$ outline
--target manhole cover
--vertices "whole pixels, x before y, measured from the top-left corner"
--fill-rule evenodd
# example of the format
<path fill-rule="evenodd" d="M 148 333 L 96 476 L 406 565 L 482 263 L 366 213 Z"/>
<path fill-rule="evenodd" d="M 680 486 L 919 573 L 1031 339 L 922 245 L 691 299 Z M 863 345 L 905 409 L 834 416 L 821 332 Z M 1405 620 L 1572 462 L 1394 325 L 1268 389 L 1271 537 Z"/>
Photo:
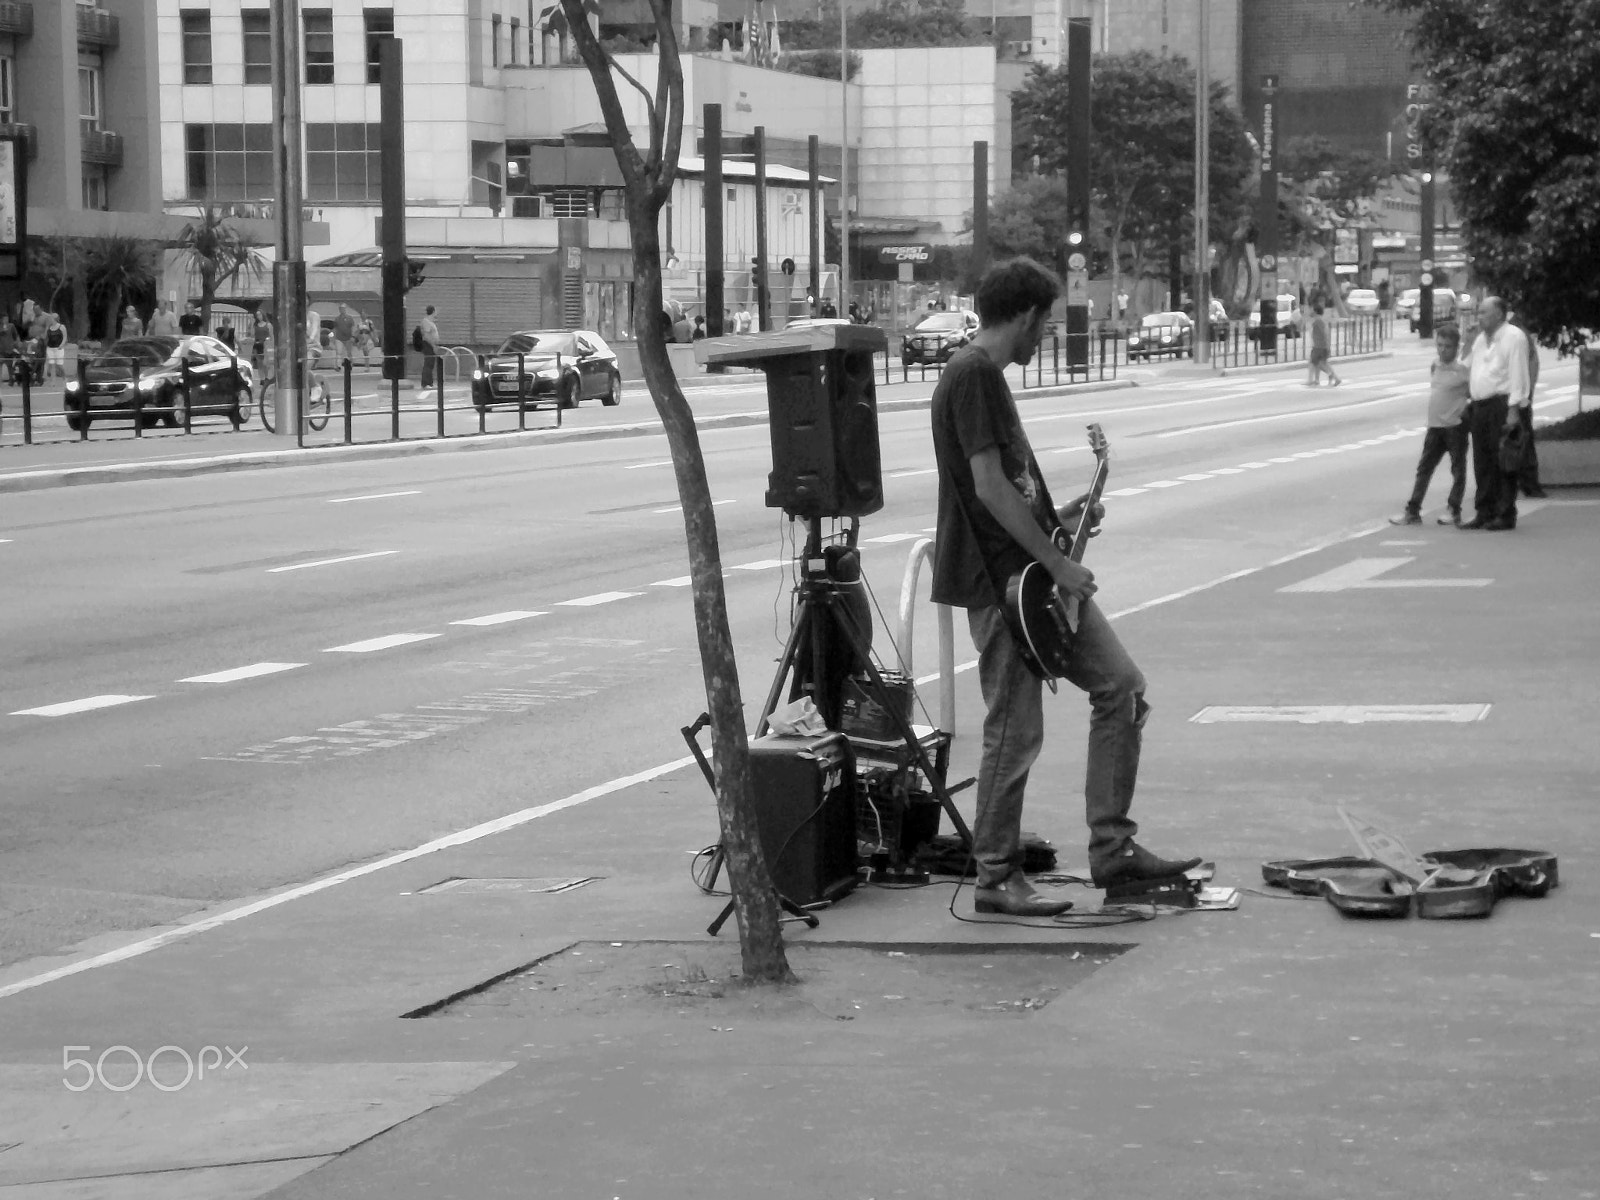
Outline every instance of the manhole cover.
<path fill-rule="evenodd" d="M 448 879 L 418 890 L 417 894 L 433 895 L 442 893 L 459 894 L 503 893 L 559 893 L 582 887 L 601 878 L 590 877 L 505 878 L 483 878 L 459 877 Z"/>

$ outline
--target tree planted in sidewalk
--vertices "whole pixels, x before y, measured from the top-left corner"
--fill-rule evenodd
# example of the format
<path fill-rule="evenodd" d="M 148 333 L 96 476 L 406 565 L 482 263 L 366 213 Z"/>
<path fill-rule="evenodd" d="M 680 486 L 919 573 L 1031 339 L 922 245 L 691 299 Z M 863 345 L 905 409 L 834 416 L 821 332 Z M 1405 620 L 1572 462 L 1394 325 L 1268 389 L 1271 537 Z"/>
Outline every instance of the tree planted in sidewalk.
<path fill-rule="evenodd" d="M 683 512 L 696 630 L 708 711 L 711 716 L 719 825 L 740 936 L 744 979 L 753 982 L 781 983 L 793 980 L 782 942 L 777 896 L 762 850 L 749 792 L 749 752 L 742 700 L 727 607 L 714 511 L 694 418 L 671 365 L 666 346 L 661 270 L 660 219 L 677 174 L 684 120 L 683 73 L 671 0 L 648 0 L 656 31 L 656 78 L 653 92 L 621 67 L 602 47 L 580 0 L 561 0 L 578 52 L 593 81 L 625 187 L 635 285 L 634 325 L 643 373 L 667 437 Z M 619 77 L 642 96 L 650 142 L 642 154 L 635 141 L 615 83 Z"/>
<path fill-rule="evenodd" d="M 203 209 L 198 219 L 187 224 L 179 237 L 177 246 L 184 254 L 188 269 L 199 279 L 201 290 L 201 317 L 203 329 L 211 329 L 211 312 L 220 289 L 238 277 L 258 278 L 266 272 L 268 264 L 257 242 L 248 234 L 242 231 L 220 209 L 208 204 Z"/>

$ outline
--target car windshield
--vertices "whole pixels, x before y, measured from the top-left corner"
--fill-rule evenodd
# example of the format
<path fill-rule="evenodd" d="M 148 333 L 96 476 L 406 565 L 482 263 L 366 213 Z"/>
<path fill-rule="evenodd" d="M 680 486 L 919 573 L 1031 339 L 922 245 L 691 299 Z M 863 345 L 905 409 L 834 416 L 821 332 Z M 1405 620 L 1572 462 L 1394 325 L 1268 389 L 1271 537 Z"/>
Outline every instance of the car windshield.
<path fill-rule="evenodd" d="M 535 354 L 543 356 L 563 355 L 575 356 L 579 353 L 574 333 L 566 332 L 544 332 L 540 333 L 517 333 L 506 339 L 499 349 L 499 354 Z"/>
<path fill-rule="evenodd" d="M 965 324 L 962 314 L 945 312 L 931 314 L 925 317 L 916 327 L 916 331 L 923 332 L 945 332 L 959 330 L 963 328 Z"/>
<path fill-rule="evenodd" d="M 1190 323 L 1186 314 L 1175 311 L 1155 313 L 1145 316 L 1141 323 L 1144 328 L 1153 328 L 1177 326 L 1183 326 Z"/>
<path fill-rule="evenodd" d="M 142 367 L 158 365 L 170 358 L 179 344 L 177 338 L 165 337 L 128 339 L 115 342 L 100 358 L 110 366 L 120 360 L 136 360 Z"/>

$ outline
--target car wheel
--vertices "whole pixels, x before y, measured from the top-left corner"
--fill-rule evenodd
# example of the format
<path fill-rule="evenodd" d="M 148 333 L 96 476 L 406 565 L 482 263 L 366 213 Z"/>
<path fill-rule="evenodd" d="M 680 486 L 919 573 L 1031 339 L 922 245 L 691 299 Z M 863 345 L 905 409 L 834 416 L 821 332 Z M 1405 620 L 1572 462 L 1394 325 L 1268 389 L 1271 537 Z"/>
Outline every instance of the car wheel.
<path fill-rule="evenodd" d="M 230 419 L 236 429 L 248 422 L 253 410 L 252 396 L 249 387 L 240 386 L 235 393 L 235 402 L 229 413 Z"/>
<path fill-rule="evenodd" d="M 80 432 L 89 427 L 92 420 L 84 407 L 71 406 L 66 408 L 65 420 L 69 429 L 75 432 Z"/>
<path fill-rule="evenodd" d="M 603 406 L 615 406 L 620 405 L 622 398 L 622 381 L 620 373 L 613 371 L 610 376 L 608 390 L 602 398 Z"/>
<path fill-rule="evenodd" d="M 181 391 L 173 391 L 167 401 L 168 409 L 163 415 L 164 423 L 170 428 L 182 427 L 185 422 L 186 403 Z"/>
<path fill-rule="evenodd" d="M 577 407 L 579 402 L 579 388 L 575 378 L 569 376 L 561 381 L 558 393 L 558 404 L 561 409 L 572 409 Z"/>

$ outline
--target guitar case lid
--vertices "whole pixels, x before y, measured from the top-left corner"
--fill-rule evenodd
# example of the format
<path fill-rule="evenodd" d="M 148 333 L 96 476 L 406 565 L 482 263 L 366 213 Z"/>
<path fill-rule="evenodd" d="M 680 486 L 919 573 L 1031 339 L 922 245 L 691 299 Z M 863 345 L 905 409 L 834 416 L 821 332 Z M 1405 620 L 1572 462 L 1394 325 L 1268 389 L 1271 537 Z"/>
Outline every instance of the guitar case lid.
<path fill-rule="evenodd" d="M 1451 919 L 1488 916 L 1499 899 L 1510 894 L 1541 898 L 1560 882 L 1556 857 L 1548 852 L 1503 848 L 1430 851 L 1420 858 L 1441 868 L 1418 887 L 1375 860 L 1347 857 L 1271 861 L 1261 866 L 1265 882 L 1304 895 L 1320 894 L 1345 916 L 1402 917 L 1414 911 L 1421 919 Z"/>

